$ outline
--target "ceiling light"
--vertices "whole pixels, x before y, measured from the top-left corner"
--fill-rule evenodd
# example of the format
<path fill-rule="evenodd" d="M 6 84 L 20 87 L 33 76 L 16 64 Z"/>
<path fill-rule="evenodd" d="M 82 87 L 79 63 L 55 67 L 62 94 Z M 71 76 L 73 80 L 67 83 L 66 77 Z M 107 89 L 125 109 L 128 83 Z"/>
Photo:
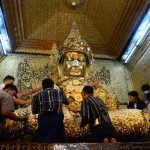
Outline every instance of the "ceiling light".
<path fill-rule="evenodd" d="M 74 7 L 80 6 L 85 0 L 65 0 L 68 5 L 69 3 L 69 6 Z"/>
<path fill-rule="evenodd" d="M 125 62 L 123 63 L 128 63 L 130 60 L 132 56 L 136 51 L 141 44 L 142 44 L 149 34 L 150 32 L 150 8 L 145 15 L 142 21 L 138 27 L 134 35 L 127 48 L 121 59 Z"/>
<path fill-rule="evenodd" d="M 4 20 L 3 15 L 0 7 L 0 52 L 4 54 L 5 55 L 7 55 L 11 50 L 9 38 L 7 34 L 7 33 Z"/>

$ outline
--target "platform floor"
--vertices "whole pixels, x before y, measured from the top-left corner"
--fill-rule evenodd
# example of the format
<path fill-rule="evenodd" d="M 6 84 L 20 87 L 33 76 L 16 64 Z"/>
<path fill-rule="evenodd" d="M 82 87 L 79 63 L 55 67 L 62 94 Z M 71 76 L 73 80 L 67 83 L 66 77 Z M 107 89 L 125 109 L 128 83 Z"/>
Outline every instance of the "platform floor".
<path fill-rule="evenodd" d="M 71 143 L 53 144 L 47 144 L 29 143 L 0 143 L 0 150 L 150 150 L 150 142 L 131 142 L 127 143 L 123 143 L 111 144 L 93 143 Z"/>

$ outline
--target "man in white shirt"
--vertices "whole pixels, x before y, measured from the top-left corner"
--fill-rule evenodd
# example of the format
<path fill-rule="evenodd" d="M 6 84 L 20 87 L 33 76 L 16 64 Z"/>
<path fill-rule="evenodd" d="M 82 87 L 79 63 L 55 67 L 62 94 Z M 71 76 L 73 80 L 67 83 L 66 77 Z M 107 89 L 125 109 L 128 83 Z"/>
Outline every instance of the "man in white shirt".
<path fill-rule="evenodd" d="M 20 121 L 26 120 L 26 118 L 20 116 L 16 116 L 13 112 L 14 111 L 14 107 L 13 96 L 15 96 L 16 95 L 18 91 L 16 86 L 12 84 L 6 84 L 4 88 L 2 89 L 4 90 L 0 90 L 0 141 L 9 141 L 10 137 L 8 133 L 5 131 L 6 119 L 7 118 L 9 118 L 13 120 Z"/>
<path fill-rule="evenodd" d="M 0 92 L 0 105 L 2 110 L 6 109 L 7 110 L 13 112 L 14 110 L 13 96 L 17 93 L 17 89 L 16 86 L 15 86 L 12 84 L 7 84 L 2 91 L 1 89 Z M 1 127 L 5 126 L 6 117 L 5 116 L 1 116 L 0 119 L 0 126 L 3 126 Z"/>
<path fill-rule="evenodd" d="M 11 84 L 7 84 L 3 89 L 3 90 L 0 91 L 0 100 L 1 108 L 3 109 L 4 108 L 9 110 L 13 112 L 14 111 L 14 107 L 13 96 L 15 96 L 16 95 L 18 91 L 15 85 Z"/>
<path fill-rule="evenodd" d="M 7 84 L 4 88 L 4 89 L 0 91 L 0 119 L 3 115 L 4 116 L 7 118 L 18 121 L 20 120 L 24 120 L 23 119 L 22 117 L 19 117 L 12 113 L 14 111 L 14 107 L 13 96 L 16 95 L 17 91 L 17 89 L 15 85 L 11 84 Z"/>
<path fill-rule="evenodd" d="M 0 86 L 0 90 L 4 90 L 2 89 L 6 86 L 5 85 L 9 84 L 13 84 L 15 80 L 16 79 L 12 76 L 9 75 L 7 76 L 3 79 L 3 82 Z"/>
<path fill-rule="evenodd" d="M 26 100 L 26 101 L 18 99 L 24 96 L 26 96 L 34 93 L 37 92 L 43 88 L 39 87 L 38 88 L 26 90 L 20 91 L 15 95 L 13 99 L 14 103 L 18 105 L 18 104 L 22 104 L 20 105 L 25 104 L 31 104 L 32 102 L 32 100 Z M 12 76 L 9 75 L 7 76 L 3 79 L 3 82 L 0 86 L 0 90 L 4 90 L 2 89 L 6 86 L 5 85 L 9 84 L 13 84 L 15 80 L 16 79 Z"/>

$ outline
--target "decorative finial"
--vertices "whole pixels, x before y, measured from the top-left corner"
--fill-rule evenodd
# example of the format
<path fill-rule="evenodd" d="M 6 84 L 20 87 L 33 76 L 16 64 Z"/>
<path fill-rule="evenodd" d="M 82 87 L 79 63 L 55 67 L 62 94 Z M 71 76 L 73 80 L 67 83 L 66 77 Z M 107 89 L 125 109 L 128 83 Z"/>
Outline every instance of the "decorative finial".
<path fill-rule="evenodd" d="M 50 61 L 50 63 L 57 63 L 59 55 L 58 48 L 55 42 L 54 43 L 50 52 L 50 57 L 49 55 Z"/>

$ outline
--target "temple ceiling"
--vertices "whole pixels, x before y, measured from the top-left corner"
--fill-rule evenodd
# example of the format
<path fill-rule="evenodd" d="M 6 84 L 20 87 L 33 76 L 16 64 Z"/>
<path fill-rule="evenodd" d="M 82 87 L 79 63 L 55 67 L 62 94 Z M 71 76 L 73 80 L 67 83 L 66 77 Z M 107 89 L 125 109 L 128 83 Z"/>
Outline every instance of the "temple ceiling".
<path fill-rule="evenodd" d="M 12 44 L 12 51 L 20 53 L 29 53 L 48 54 L 50 51 L 54 42 L 59 46 L 67 37 L 71 29 L 72 22 L 76 22 L 81 35 L 86 42 L 90 45 L 92 50 L 95 55 L 104 55 L 116 59 L 122 52 L 138 21 L 143 13 L 148 2 L 147 0 L 82 0 L 81 5 L 74 7 L 70 5 L 66 2 L 72 0 L 6 0 L 2 0 L 2 6 L 4 14 L 6 18 L 6 23 L 8 31 L 9 36 Z"/>

